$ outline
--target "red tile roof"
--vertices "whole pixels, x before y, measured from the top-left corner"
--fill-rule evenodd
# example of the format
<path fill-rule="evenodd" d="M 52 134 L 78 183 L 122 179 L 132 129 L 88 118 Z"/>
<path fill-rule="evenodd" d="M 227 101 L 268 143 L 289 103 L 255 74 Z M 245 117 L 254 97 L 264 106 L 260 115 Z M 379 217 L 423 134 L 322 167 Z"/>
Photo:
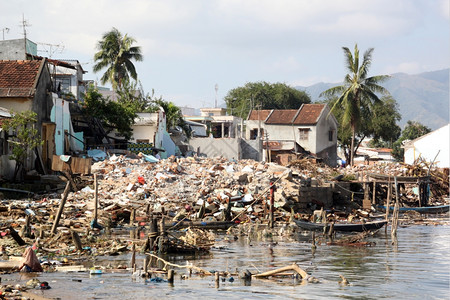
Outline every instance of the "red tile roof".
<path fill-rule="evenodd" d="M 36 78 L 38 74 L 42 63 L 41 61 L 21 60 L 0 60 L 0 97 L 28 97 L 33 96 L 35 87 Z"/>
<path fill-rule="evenodd" d="M 272 111 L 273 110 L 251 110 L 249 115 L 248 120 L 259 120 L 264 121 Z"/>
<path fill-rule="evenodd" d="M 298 111 L 299 110 L 295 110 L 291 109 L 289 110 L 274 110 L 272 114 L 270 114 L 270 115 L 265 122 L 265 124 L 292 124 L 292 120 L 293 120 Z"/>
<path fill-rule="evenodd" d="M 293 123 L 296 125 L 309 125 L 316 124 L 318 121 L 319 117 L 321 113 L 325 107 L 325 104 L 304 104 L 300 109 L 300 111 Z"/>

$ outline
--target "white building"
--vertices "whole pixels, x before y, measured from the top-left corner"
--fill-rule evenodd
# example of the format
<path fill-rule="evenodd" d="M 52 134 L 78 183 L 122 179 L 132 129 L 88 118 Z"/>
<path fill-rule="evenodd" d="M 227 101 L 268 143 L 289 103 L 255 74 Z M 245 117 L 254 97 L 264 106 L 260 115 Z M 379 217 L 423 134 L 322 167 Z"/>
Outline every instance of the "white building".
<path fill-rule="evenodd" d="M 201 114 L 200 116 L 185 116 L 186 120 L 195 122 L 205 124 L 210 132 L 214 138 L 237 138 L 241 137 L 242 127 L 243 121 L 241 118 L 226 114 L 226 108 L 200 108 Z"/>
<path fill-rule="evenodd" d="M 434 161 L 434 165 L 440 168 L 449 168 L 450 166 L 449 158 L 450 154 L 449 149 L 449 134 L 450 136 L 449 124 L 448 124 L 436 130 L 418 138 L 408 142 L 403 147 L 405 151 L 404 154 L 404 162 L 408 164 L 414 164 L 415 161 L 420 158 L 430 163 Z"/>

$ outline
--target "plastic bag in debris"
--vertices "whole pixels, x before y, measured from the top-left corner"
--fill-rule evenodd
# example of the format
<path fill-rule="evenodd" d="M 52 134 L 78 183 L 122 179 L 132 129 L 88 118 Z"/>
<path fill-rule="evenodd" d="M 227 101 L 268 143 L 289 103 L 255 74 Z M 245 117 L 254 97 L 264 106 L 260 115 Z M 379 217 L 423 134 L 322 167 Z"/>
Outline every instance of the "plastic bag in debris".
<path fill-rule="evenodd" d="M 143 155 L 144 160 L 151 163 L 155 163 L 159 162 L 159 159 L 152 155 L 148 155 L 144 154 Z"/>
<path fill-rule="evenodd" d="M 234 171 L 234 169 L 232 165 L 229 165 L 225 166 L 225 169 L 227 173 L 233 173 Z"/>
<path fill-rule="evenodd" d="M 81 190 L 82 192 L 89 193 L 94 193 L 95 191 L 91 188 L 88 186 L 87 186 L 82 189 Z"/>
<path fill-rule="evenodd" d="M 88 156 L 93 158 L 94 161 L 100 161 L 105 159 L 107 155 L 104 151 L 97 149 L 91 149 L 93 150 L 88 150 L 87 153 Z"/>

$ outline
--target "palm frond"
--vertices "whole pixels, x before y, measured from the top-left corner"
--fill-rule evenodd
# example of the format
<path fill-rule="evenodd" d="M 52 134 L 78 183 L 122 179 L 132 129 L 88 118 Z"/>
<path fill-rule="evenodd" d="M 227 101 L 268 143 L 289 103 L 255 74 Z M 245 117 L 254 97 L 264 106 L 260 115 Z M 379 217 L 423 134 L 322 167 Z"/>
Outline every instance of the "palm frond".
<path fill-rule="evenodd" d="M 330 88 L 322 92 L 319 96 L 320 97 L 327 97 L 336 95 L 343 92 L 345 90 L 345 86 L 337 86 Z"/>
<path fill-rule="evenodd" d="M 354 64 L 353 55 L 349 49 L 350 48 L 344 47 L 341 48 L 344 50 L 344 51 L 346 63 L 345 65 L 349 73 L 354 73 Z"/>
<path fill-rule="evenodd" d="M 363 62 L 360 67 L 358 71 L 359 74 L 361 79 L 365 79 L 367 76 L 372 60 L 372 53 L 374 49 L 373 48 L 369 48 L 369 49 L 365 51 L 363 58 Z"/>

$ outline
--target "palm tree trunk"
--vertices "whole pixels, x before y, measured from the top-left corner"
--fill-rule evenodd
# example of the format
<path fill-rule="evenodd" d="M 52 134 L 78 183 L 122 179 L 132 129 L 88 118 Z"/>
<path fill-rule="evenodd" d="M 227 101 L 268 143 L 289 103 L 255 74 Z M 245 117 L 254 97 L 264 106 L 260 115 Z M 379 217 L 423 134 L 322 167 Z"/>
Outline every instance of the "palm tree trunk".
<path fill-rule="evenodd" d="M 356 126 L 355 125 L 353 121 L 351 126 L 352 128 L 352 129 L 351 149 L 350 150 L 350 165 L 353 166 L 354 162 L 354 157 L 355 151 L 354 146 Z"/>

